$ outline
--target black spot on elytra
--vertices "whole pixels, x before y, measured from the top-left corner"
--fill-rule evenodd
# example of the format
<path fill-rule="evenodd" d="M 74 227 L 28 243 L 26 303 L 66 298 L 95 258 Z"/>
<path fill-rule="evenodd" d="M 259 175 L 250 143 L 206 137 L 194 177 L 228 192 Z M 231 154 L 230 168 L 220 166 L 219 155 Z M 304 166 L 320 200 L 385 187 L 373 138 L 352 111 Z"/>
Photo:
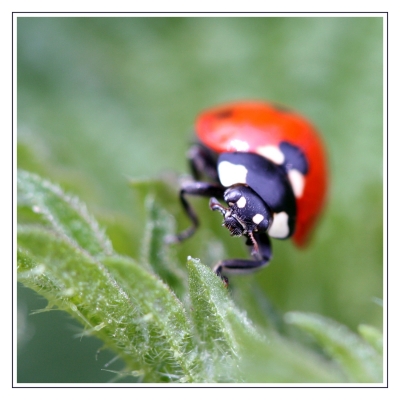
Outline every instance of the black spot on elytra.
<path fill-rule="evenodd" d="M 305 155 L 300 148 L 284 141 L 280 143 L 279 148 L 282 152 L 284 154 L 285 160 L 284 164 L 287 171 L 291 169 L 296 169 L 304 175 L 308 173 L 309 167 L 307 159 Z"/>
<path fill-rule="evenodd" d="M 215 117 L 219 119 L 223 119 L 231 117 L 233 114 L 233 110 L 229 108 L 222 110 L 216 113 L 215 112 Z"/>

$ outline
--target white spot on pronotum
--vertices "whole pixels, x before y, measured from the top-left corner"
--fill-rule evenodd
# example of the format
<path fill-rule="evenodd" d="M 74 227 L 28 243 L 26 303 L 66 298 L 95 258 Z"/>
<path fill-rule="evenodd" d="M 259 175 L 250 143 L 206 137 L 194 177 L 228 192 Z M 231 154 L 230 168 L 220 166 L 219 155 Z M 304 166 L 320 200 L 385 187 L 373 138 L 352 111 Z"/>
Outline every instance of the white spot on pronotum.
<path fill-rule="evenodd" d="M 246 204 L 246 202 L 247 202 L 245 197 L 243 196 L 241 197 L 240 197 L 236 204 L 238 204 L 236 205 L 240 208 L 244 208 Z"/>
<path fill-rule="evenodd" d="M 261 222 L 264 218 L 265 217 L 261 214 L 255 214 L 252 219 L 255 224 L 257 225 L 261 223 Z"/>
<path fill-rule="evenodd" d="M 36 205 L 35 204 L 32 208 L 33 212 L 38 213 L 42 212 L 41 211 L 40 207 Z"/>
<path fill-rule="evenodd" d="M 295 197 L 298 198 L 302 197 L 304 189 L 305 183 L 305 179 L 303 174 L 297 170 L 295 169 L 291 169 L 288 173 L 288 177 L 292 187 Z"/>
<path fill-rule="evenodd" d="M 268 232 L 271 237 L 280 238 L 285 238 L 287 237 L 289 233 L 288 219 L 288 214 L 284 212 L 282 212 L 274 214 L 273 222 Z"/>
<path fill-rule="evenodd" d="M 236 165 L 231 163 L 227 161 L 222 161 L 218 166 L 218 174 L 222 185 L 226 187 L 232 186 L 232 185 L 240 183 L 246 184 L 246 179 L 248 171 L 243 165 Z"/>
<path fill-rule="evenodd" d="M 267 146 L 262 146 L 257 148 L 257 153 L 261 155 L 275 163 L 279 165 L 283 164 L 285 157 L 281 150 L 278 147 L 269 145 Z"/>

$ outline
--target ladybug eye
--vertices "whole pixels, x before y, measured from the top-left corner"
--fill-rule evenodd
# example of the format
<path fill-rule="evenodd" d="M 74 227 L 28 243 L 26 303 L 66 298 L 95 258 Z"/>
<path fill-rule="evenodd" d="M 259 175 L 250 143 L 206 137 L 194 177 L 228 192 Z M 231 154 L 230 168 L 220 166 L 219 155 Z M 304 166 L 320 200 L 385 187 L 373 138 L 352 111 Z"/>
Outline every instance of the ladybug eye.
<path fill-rule="evenodd" d="M 242 196 L 242 194 L 240 190 L 234 189 L 228 189 L 225 194 L 224 196 L 224 200 L 230 205 L 230 203 L 236 203 Z"/>

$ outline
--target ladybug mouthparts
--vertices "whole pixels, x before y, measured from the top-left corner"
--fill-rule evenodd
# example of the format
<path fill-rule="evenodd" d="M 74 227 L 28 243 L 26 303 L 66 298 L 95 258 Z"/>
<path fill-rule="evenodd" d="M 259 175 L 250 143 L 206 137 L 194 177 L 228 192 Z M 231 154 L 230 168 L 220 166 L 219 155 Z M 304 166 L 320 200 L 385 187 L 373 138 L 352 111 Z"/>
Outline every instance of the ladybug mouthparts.
<path fill-rule="evenodd" d="M 231 208 L 226 208 L 221 205 L 215 198 L 211 198 L 209 204 L 211 210 L 215 211 L 219 211 L 224 216 L 224 220 L 223 224 L 230 232 L 232 236 L 240 236 L 244 235 L 248 233 L 247 226 L 240 221 L 235 214 L 232 214 Z"/>

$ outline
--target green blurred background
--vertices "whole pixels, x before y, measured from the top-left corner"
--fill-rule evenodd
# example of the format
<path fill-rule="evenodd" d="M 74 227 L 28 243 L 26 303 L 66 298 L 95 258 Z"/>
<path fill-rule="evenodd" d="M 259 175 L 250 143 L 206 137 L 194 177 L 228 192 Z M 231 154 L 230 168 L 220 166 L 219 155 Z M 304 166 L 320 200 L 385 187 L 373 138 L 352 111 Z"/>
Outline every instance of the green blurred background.
<path fill-rule="evenodd" d="M 243 99 L 268 99 L 285 104 L 303 113 L 319 128 L 328 149 L 331 179 L 329 203 L 311 244 L 306 250 L 297 250 L 290 241 L 274 242 L 274 258 L 269 267 L 256 274 L 232 278 L 232 295 L 258 326 L 267 325 L 272 317 L 293 310 L 312 311 L 335 319 L 355 330 L 360 322 L 382 327 L 383 242 L 383 19 L 378 17 L 324 17 L 247 18 L 238 17 L 130 18 L 55 18 L 19 17 L 17 21 L 18 64 L 18 166 L 37 173 L 62 185 L 66 190 L 79 196 L 105 228 L 117 251 L 139 258 L 143 222 L 142 208 L 129 185 L 129 179 L 155 177 L 166 171 L 182 174 L 187 172 L 185 153 L 193 135 L 193 121 L 198 112 L 221 102 Z M 107 382 L 115 376 L 101 369 L 120 369 L 118 362 L 105 366 L 113 357 L 96 338 L 81 337 L 81 328 L 66 314 L 56 311 L 30 315 L 32 311 L 43 308 L 47 303 L 27 288 L 18 287 L 18 382 Z M 196 202 L 204 214 L 205 224 L 198 236 L 177 249 L 182 260 L 189 254 L 211 264 L 221 256 L 246 255 L 244 246 L 219 227 L 221 217 L 207 211 L 207 204 Z M 176 207 L 180 227 L 187 223 Z"/>

